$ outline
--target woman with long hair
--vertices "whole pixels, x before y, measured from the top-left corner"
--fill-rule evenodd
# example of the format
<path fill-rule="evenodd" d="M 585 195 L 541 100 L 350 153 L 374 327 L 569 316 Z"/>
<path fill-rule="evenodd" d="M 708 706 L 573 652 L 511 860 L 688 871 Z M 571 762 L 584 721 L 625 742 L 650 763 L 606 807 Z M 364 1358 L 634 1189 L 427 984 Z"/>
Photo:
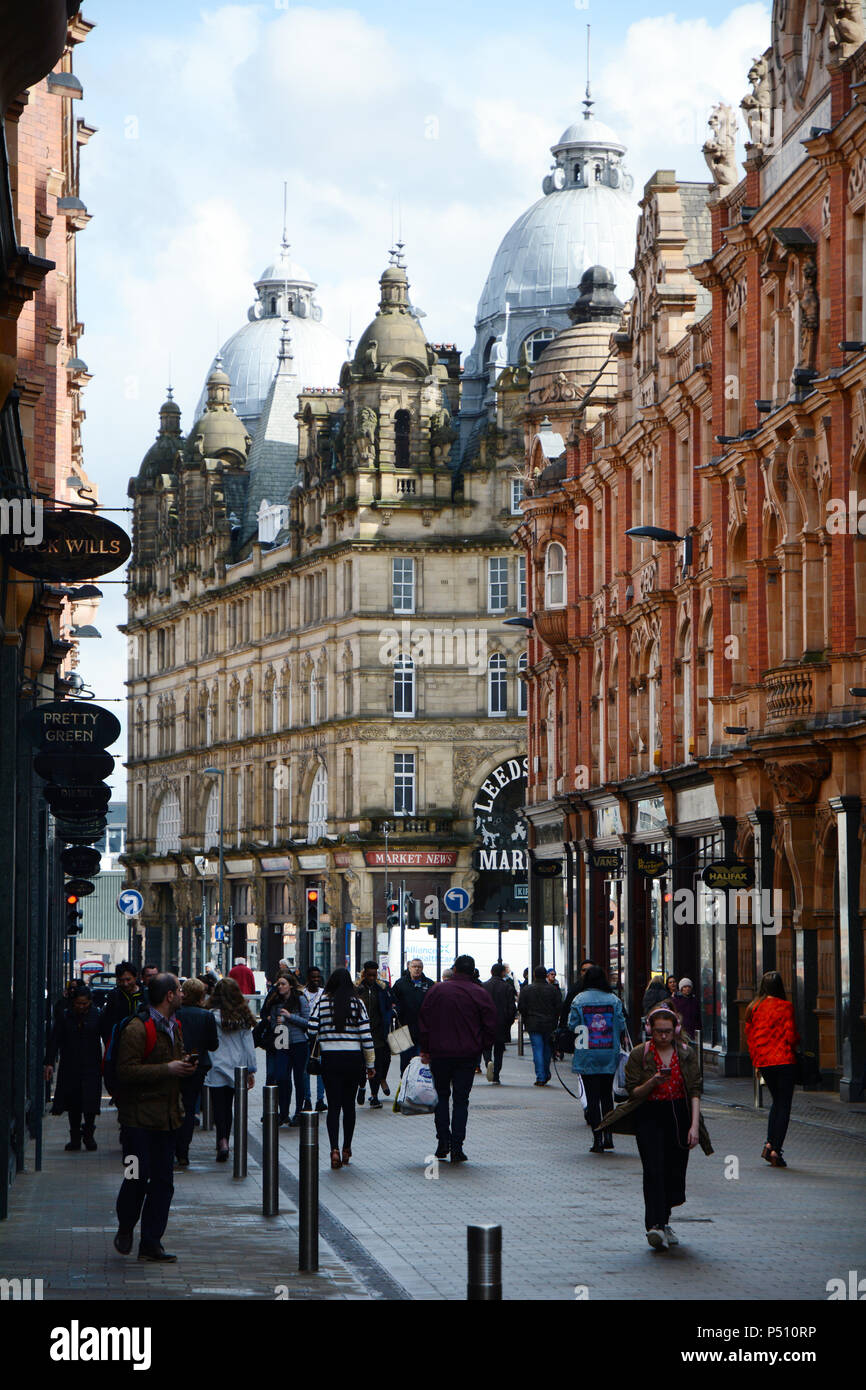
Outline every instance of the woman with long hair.
<path fill-rule="evenodd" d="M 256 1055 L 252 1037 L 255 1020 L 236 981 L 228 977 L 218 980 L 207 1006 L 213 1011 L 217 1029 L 218 1047 L 204 1083 L 211 1093 L 217 1142 L 216 1158 L 219 1163 L 227 1161 L 233 1109 L 234 1087 L 234 1069 L 240 1065 L 248 1068 L 247 1086 L 252 1089 L 256 1067 Z"/>
<path fill-rule="evenodd" d="M 297 1125 L 304 1100 L 305 1072 L 310 1049 L 306 1030 L 310 1015 L 310 1005 L 294 976 L 280 975 L 262 1005 L 261 1018 L 266 1023 L 266 1084 L 276 1084 L 278 1091 L 278 1123 L 282 1125 Z M 295 1114 L 291 1120 L 289 1115 L 294 1080 Z"/>
<path fill-rule="evenodd" d="M 181 1081 L 181 1095 L 184 1111 L 184 1119 L 180 1129 L 176 1131 L 175 1150 L 175 1166 L 181 1168 L 189 1167 L 189 1152 L 197 1112 L 206 1075 L 211 1066 L 210 1054 L 219 1044 L 215 1016 L 205 1005 L 206 986 L 201 979 L 191 977 L 184 981 L 182 989 L 182 1005 L 177 1012 L 187 1053 L 196 1056 L 198 1060 L 195 1076 Z"/>
<path fill-rule="evenodd" d="M 745 1021 L 746 1041 L 753 1064 L 762 1074 L 770 1091 L 773 1102 L 769 1113 L 767 1139 L 761 1155 L 772 1167 L 788 1167 L 781 1152 L 789 1122 L 796 1075 L 795 1048 L 800 1039 L 796 1029 L 793 1005 L 787 1000 L 783 980 L 778 971 L 769 971 L 762 976 L 757 994 L 746 1010 Z"/>
<path fill-rule="evenodd" d="M 568 1028 L 575 1033 L 575 1047 L 572 1070 L 581 1076 L 587 1098 L 586 1119 L 594 1131 L 611 1106 L 613 1081 L 619 1061 L 622 1037 L 627 1031 L 621 1002 L 611 989 L 606 973 L 600 966 L 590 965 L 584 974 L 581 991 L 574 997 L 568 1016 Z M 604 1135 L 594 1132 L 590 1153 L 599 1153 L 614 1147 L 612 1136 L 608 1131 Z"/>
<path fill-rule="evenodd" d="M 375 1051 L 367 1012 L 355 989 L 350 972 L 345 969 L 336 969 L 330 976 L 310 1017 L 309 1036 L 312 1044 L 318 1039 L 321 1059 L 321 1070 L 327 1098 L 327 1126 L 331 1149 L 331 1167 L 335 1170 L 349 1163 L 356 1116 L 355 1106 L 359 1072 L 359 1053 L 363 1054 L 367 1078 L 372 1080 L 375 1074 Z M 343 1121 L 343 1147 L 340 1151 L 339 1132 L 341 1114 Z"/>

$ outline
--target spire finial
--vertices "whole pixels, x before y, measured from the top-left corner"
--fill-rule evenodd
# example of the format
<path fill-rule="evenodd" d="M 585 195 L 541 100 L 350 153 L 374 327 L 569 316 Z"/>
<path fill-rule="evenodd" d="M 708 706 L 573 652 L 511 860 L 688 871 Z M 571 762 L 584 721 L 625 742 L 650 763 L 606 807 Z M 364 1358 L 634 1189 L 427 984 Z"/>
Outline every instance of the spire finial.
<path fill-rule="evenodd" d="M 406 244 L 401 239 L 396 242 L 396 259 L 395 263 L 398 268 L 405 269 L 406 265 L 403 253 Z"/>
<path fill-rule="evenodd" d="M 591 97 L 590 72 L 590 46 L 591 26 L 587 23 L 587 71 L 586 96 L 583 103 L 584 107 L 584 119 L 591 119 L 591 108 L 595 104 Z"/>
<path fill-rule="evenodd" d="M 167 389 L 167 399 L 172 402 L 174 398 L 173 395 L 173 388 L 170 384 Z"/>
<path fill-rule="evenodd" d="M 283 226 L 281 248 L 284 256 L 288 254 L 289 244 L 287 234 L 287 180 L 284 180 L 283 219 Z"/>

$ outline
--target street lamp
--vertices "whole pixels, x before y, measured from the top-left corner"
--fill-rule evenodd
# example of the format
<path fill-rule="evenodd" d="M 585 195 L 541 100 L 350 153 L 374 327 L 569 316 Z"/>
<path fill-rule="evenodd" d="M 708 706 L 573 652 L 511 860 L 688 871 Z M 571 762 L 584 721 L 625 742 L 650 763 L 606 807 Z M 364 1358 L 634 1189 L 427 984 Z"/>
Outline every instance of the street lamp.
<path fill-rule="evenodd" d="M 218 924 L 224 932 L 223 910 L 224 902 L 223 898 L 224 892 L 224 804 L 225 770 L 214 767 L 206 767 L 203 771 L 205 775 L 220 777 L 219 818 L 219 847 L 218 890 Z M 222 965 L 226 965 L 226 943 L 224 939 L 221 943 L 222 949 Z M 223 975 L 228 972 L 223 969 Z"/>
<path fill-rule="evenodd" d="M 633 539 L 640 540 L 652 540 L 660 542 L 679 542 L 683 544 L 683 570 L 689 569 L 692 563 L 693 553 L 693 539 L 692 535 L 682 536 L 675 532 L 667 529 L 652 526 L 640 526 L 627 529 L 625 534 Z"/>
<path fill-rule="evenodd" d="M 503 620 L 503 625 L 522 627 L 531 630 L 534 626 L 534 621 L 533 617 L 515 616 Z"/>

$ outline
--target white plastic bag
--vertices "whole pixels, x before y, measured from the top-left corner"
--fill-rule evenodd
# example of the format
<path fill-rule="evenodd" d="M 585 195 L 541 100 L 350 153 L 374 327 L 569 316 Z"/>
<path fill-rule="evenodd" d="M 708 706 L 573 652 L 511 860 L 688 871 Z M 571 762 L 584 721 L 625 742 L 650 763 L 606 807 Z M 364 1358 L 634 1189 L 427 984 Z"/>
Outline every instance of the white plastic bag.
<path fill-rule="evenodd" d="M 400 1089 L 395 1105 L 402 1114 L 431 1114 L 439 1101 L 429 1065 L 422 1063 L 420 1057 L 416 1056 L 410 1060 L 401 1080 Z"/>

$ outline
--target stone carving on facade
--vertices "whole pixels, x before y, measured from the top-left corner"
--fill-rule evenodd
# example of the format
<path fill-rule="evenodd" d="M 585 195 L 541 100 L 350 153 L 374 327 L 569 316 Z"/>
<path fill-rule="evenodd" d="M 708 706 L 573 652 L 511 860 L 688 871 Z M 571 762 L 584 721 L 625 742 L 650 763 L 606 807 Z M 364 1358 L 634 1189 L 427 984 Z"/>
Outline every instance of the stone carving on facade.
<path fill-rule="evenodd" d="M 564 371 L 560 371 L 555 374 L 553 381 L 549 385 L 538 392 L 536 399 L 539 404 L 576 402 L 584 395 L 584 389 L 572 383 Z"/>
<path fill-rule="evenodd" d="M 829 774 L 831 761 L 828 755 L 819 755 L 798 761 L 784 762 L 766 760 L 765 767 L 779 801 L 784 804 L 811 804 L 816 800 L 821 784 Z"/>
<path fill-rule="evenodd" d="M 748 79 L 753 89 L 744 98 L 741 105 L 749 131 L 749 143 L 757 149 L 762 149 L 770 144 L 772 135 L 772 97 L 768 63 L 765 57 L 755 57 L 748 74 Z"/>
<path fill-rule="evenodd" d="M 378 344 L 376 338 L 371 338 L 364 353 L 362 363 L 362 372 L 364 377 L 368 379 L 374 379 L 380 369 L 378 362 Z"/>
<path fill-rule="evenodd" d="M 832 29 L 832 36 L 829 41 L 828 48 L 836 61 L 846 61 L 866 39 L 866 28 L 863 15 L 862 0 L 823 0 L 825 14 Z"/>
<path fill-rule="evenodd" d="M 714 182 L 717 196 L 722 197 L 738 183 L 738 174 L 735 153 L 736 131 L 736 116 L 733 108 L 725 103 L 719 103 L 714 106 L 708 121 L 711 133 L 704 144 L 703 153 Z"/>
<path fill-rule="evenodd" d="M 822 226 L 822 231 L 828 230 L 831 219 L 831 200 L 829 190 L 824 196 L 822 202 L 822 212 L 821 216 Z"/>
<path fill-rule="evenodd" d="M 855 205 L 866 196 L 866 156 L 862 156 L 857 161 L 849 173 L 847 191 L 848 200 L 849 204 Z"/>
<path fill-rule="evenodd" d="M 355 444 L 355 452 L 358 463 L 362 466 L 368 466 L 374 462 L 376 447 L 375 442 L 378 423 L 378 417 L 376 412 L 372 407 L 364 406 L 360 412 L 354 438 Z"/>
<path fill-rule="evenodd" d="M 430 442 L 432 463 L 437 466 L 446 465 L 454 442 L 459 436 L 459 432 L 453 425 L 450 413 L 445 408 L 434 411 L 430 421 Z"/>
<path fill-rule="evenodd" d="M 818 272 L 815 258 L 811 257 L 805 261 L 802 270 L 802 289 L 800 297 L 800 306 L 799 327 L 800 331 L 799 354 L 799 365 L 804 368 L 814 369 L 815 362 L 819 322 L 819 299 L 817 291 L 817 280 Z"/>

